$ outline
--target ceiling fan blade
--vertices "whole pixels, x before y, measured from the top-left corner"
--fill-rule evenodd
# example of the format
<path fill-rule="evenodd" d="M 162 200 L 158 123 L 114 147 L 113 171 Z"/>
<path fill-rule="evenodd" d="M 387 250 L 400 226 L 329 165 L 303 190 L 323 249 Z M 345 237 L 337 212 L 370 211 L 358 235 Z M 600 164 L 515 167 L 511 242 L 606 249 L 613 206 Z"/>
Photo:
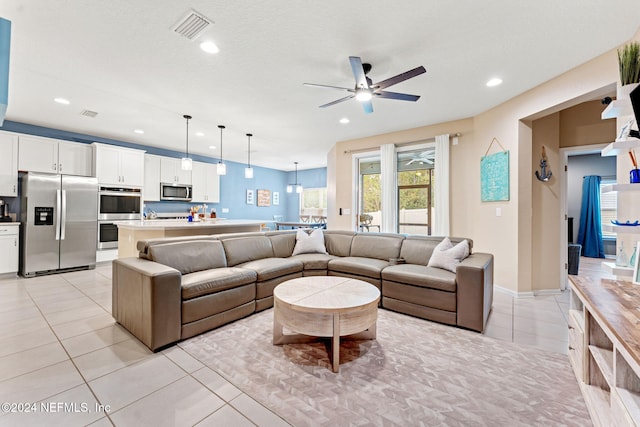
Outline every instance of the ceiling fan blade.
<path fill-rule="evenodd" d="M 356 95 L 350 95 L 328 103 L 323 105 L 320 105 L 319 108 L 324 108 L 340 103 L 350 99 L 354 97 Z"/>
<path fill-rule="evenodd" d="M 362 101 L 363 108 L 365 112 L 366 113 L 368 114 L 373 112 L 373 108 L 372 103 L 369 99 L 368 101 Z"/>
<path fill-rule="evenodd" d="M 393 92 L 383 91 L 379 92 L 374 92 L 375 97 L 390 99 L 409 101 L 415 102 L 421 97 L 417 95 L 406 94 Z"/>
<path fill-rule="evenodd" d="M 310 87 L 325 88 L 329 88 L 333 89 L 344 90 L 354 92 L 354 89 L 348 88 L 339 87 L 335 86 L 319 84 L 307 83 L 303 83 L 303 85 Z"/>
<path fill-rule="evenodd" d="M 360 57 L 356 57 L 350 56 L 349 58 L 351 65 L 352 70 L 356 83 L 356 87 L 360 87 L 369 88 L 369 87 L 364 70 Z"/>
<path fill-rule="evenodd" d="M 373 85 L 373 90 L 380 90 L 399 83 L 406 80 L 417 76 L 426 72 L 426 69 L 422 66 L 421 66 L 408 71 L 384 80 Z"/>

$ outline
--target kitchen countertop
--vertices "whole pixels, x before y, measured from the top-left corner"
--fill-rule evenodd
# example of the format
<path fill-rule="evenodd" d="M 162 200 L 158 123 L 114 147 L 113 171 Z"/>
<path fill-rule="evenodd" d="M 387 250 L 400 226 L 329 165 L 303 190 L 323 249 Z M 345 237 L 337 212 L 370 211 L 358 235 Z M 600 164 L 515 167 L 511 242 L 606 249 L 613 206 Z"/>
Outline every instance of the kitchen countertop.
<path fill-rule="evenodd" d="M 180 229 L 209 228 L 222 228 L 227 227 L 259 225 L 272 222 L 268 220 L 244 220 L 222 219 L 213 219 L 205 218 L 205 221 L 200 221 L 188 222 L 187 220 L 165 219 L 158 219 L 139 221 L 114 221 L 118 228 L 137 230 L 170 229 Z"/>
<path fill-rule="evenodd" d="M 0 227 L 5 226 L 18 226 L 22 223 L 18 222 L 0 222 Z"/>

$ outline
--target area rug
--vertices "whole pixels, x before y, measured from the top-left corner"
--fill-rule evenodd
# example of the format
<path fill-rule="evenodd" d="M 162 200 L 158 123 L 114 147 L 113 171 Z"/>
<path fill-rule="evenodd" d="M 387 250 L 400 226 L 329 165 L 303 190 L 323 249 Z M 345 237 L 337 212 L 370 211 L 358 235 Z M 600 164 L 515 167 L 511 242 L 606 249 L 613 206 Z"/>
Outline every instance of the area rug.
<path fill-rule="evenodd" d="M 476 333 L 415 318 L 381 309 L 378 313 L 377 339 L 372 341 L 342 341 L 340 352 L 340 373 L 333 373 L 330 368 L 327 342 L 272 346 L 273 308 L 185 341 L 179 346 L 294 426 L 551 426 L 591 426 L 590 419 L 567 356 L 505 342 Z"/>

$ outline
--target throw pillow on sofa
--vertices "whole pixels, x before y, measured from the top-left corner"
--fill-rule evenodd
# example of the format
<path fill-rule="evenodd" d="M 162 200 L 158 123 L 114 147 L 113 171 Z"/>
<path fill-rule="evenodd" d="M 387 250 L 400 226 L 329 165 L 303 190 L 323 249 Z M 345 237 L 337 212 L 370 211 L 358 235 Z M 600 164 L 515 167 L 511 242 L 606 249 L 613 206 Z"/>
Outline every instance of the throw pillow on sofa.
<path fill-rule="evenodd" d="M 296 243 L 293 251 L 292 256 L 307 253 L 318 253 L 327 254 L 325 246 L 323 233 L 321 229 L 316 229 L 310 234 L 300 229 L 298 229 L 296 236 Z"/>
<path fill-rule="evenodd" d="M 448 237 L 445 237 L 434 249 L 431 257 L 428 263 L 428 267 L 435 267 L 444 269 L 455 273 L 458 264 L 468 256 L 470 252 L 469 247 L 469 242 L 465 239 L 454 246 Z"/>

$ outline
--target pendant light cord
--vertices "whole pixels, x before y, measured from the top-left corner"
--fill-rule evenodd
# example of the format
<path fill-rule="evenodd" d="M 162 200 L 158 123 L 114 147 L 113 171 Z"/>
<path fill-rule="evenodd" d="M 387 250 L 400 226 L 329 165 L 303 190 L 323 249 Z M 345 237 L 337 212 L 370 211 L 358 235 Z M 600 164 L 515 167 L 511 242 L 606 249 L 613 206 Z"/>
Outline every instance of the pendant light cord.
<path fill-rule="evenodd" d="M 248 168 L 251 168 L 250 158 L 251 148 L 251 140 L 252 134 L 249 133 L 245 135 L 249 136 L 248 137 Z"/>
<path fill-rule="evenodd" d="M 188 159 L 189 153 L 189 129 L 189 121 L 192 117 L 189 115 L 183 115 L 183 116 L 186 120 L 186 156 Z"/>
<path fill-rule="evenodd" d="M 220 130 L 220 163 L 222 163 L 223 159 L 223 149 L 222 136 L 222 132 L 225 127 L 224 125 L 218 125 L 218 127 Z"/>

